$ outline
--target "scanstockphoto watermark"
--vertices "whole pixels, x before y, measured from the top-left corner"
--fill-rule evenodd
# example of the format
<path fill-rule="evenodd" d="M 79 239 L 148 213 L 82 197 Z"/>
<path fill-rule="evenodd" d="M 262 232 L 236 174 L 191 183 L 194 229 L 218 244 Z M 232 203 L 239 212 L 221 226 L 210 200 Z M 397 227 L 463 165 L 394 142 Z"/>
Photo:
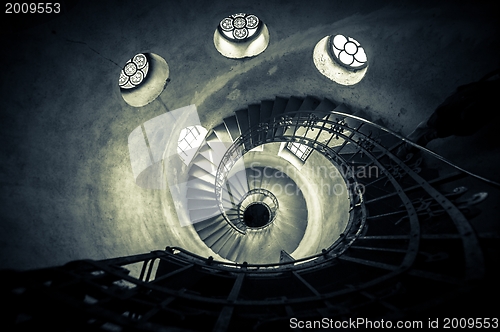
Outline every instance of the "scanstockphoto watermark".
<path fill-rule="evenodd" d="M 308 184 L 308 189 L 312 191 L 312 192 L 325 194 L 331 196 L 341 196 L 347 193 L 348 189 L 346 185 L 342 183 L 334 183 L 322 179 L 318 182 L 312 182 Z M 302 191 L 298 185 L 289 182 L 285 184 L 279 183 L 274 183 L 265 188 L 275 195 L 297 196 L 302 195 Z M 351 187 L 353 191 L 363 196 L 365 192 L 365 186 L 359 183 L 355 183 Z M 252 187 L 259 187 L 259 180 L 252 179 L 248 178 L 249 186 Z"/>
<path fill-rule="evenodd" d="M 293 329 L 364 329 L 407 328 L 419 329 L 424 327 L 423 321 L 417 320 L 397 321 L 383 320 L 385 319 L 376 320 L 372 320 L 364 318 L 359 318 L 344 320 L 336 320 L 329 318 L 324 318 L 320 320 L 300 320 L 297 318 L 290 318 L 289 327 Z"/>
<path fill-rule="evenodd" d="M 319 166 L 308 167 L 308 176 L 330 178 L 342 177 L 346 178 L 352 175 L 359 179 L 375 179 L 379 177 L 379 167 L 375 165 L 362 165 L 338 168 L 330 166 L 321 165 Z M 263 167 L 258 163 L 252 163 L 249 168 L 253 170 L 253 174 L 249 177 L 258 178 L 288 177 L 287 175 L 293 176 L 294 173 L 302 172 L 293 166 L 284 167 L 279 165 L 277 166 L 267 166 Z"/>
<path fill-rule="evenodd" d="M 377 166 L 353 166 L 349 169 L 339 170 L 335 168 L 322 166 L 308 168 L 308 178 L 316 179 L 308 183 L 308 188 L 314 192 L 321 193 L 331 196 L 338 196 L 345 195 L 348 189 L 344 181 L 335 181 L 346 178 L 349 174 L 353 175 L 356 174 L 356 178 L 361 179 L 378 178 L 379 174 L 379 170 Z M 285 195 L 289 196 L 301 194 L 301 189 L 295 183 L 288 181 L 268 181 L 271 179 L 289 178 L 291 174 L 293 179 L 293 172 L 299 172 L 294 166 L 285 168 L 280 166 L 270 167 L 263 167 L 256 163 L 251 165 L 252 172 L 248 174 L 248 182 L 250 186 L 257 187 L 265 178 L 269 184 L 268 189 L 276 195 Z M 365 193 L 365 187 L 362 183 L 355 182 L 350 185 L 350 190 L 362 195 Z"/>

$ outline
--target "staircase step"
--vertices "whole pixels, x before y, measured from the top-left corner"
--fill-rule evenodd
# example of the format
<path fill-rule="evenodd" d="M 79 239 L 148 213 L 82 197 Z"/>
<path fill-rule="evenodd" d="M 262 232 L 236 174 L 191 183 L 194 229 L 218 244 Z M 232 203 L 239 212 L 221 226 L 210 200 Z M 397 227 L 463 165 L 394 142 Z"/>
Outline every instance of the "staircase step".
<path fill-rule="evenodd" d="M 207 182 L 211 183 L 215 183 L 215 176 L 214 174 L 207 171 L 196 164 L 193 164 L 189 170 L 189 175 L 195 178 L 199 178 Z"/>
<path fill-rule="evenodd" d="M 211 149 L 212 155 L 213 158 L 212 163 L 218 167 L 223 158 L 223 157 L 227 151 L 227 148 L 225 144 L 219 141 L 216 141 L 212 142 L 208 142 L 209 145 Z"/>
<path fill-rule="evenodd" d="M 187 188 L 186 198 L 190 199 L 194 199 L 211 200 L 215 200 L 215 193 L 212 191 L 201 190 L 196 188 Z"/>
<path fill-rule="evenodd" d="M 216 241 L 212 244 L 211 248 L 214 252 L 219 253 L 220 253 L 222 249 L 226 244 L 232 240 L 234 240 L 236 234 L 234 230 L 233 229 L 229 227 L 228 231 Z"/>
<path fill-rule="evenodd" d="M 200 149 L 198 153 L 200 154 L 206 159 L 216 166 L 219 164 L 215 161 L 214 155 L 210 146 L 211 145 L 205 144 Z"/>
<path fill-rule="evenodd" d="M 263 196 L 259 198 L 260 201 L 267 204 L 268 206 L 272 206 L 273 204 L 273 200 L 269 197 L 265 195 L 260 195 Z"/>
<path fill-rule="evenodd" d="M 330 100 L 326 98 L 323 98 L 323 99 L 318 106 L 317 106 L 315 110 L 318 111 L 323 111 L 327 112 L 332 111 L 338 106 L 335 103 Z"/>
<path fill-rule="evenodd" d="M 349 155 L 357 152 L 358 151 L 358 147 L 355 145 L 351 143 L 348 143 L 342 146 L 343 145 L 341 145 L 333 147 L 332 149 L 341 155 L 343 155 L 345 157 L 344 155 Z"/>
<path fill-rule="evenodd" d="M 204 239 L 205 244 L 209 247 L 212 248 L 213 245 L 222 238 L 229 232 L 232 230 L 230 226 L 225 222 L 224 221 L 223 227 L 219 228 L 213 232 Z"/>
<path fill-rule="evenodd" d="M 208 136 L 207 134 L 206 140 L 205 138 L 206 143 L 215 142 L 220 142 L 220 140 L 218 136 L 216 134 L 214 130 L 211 130 L 210 134 Z"/>
<path fill-rule="evenodd" d="M 275 101 L 269 100 L 264 100 L 261 102 L 260 111 L 260 120 L 258 120 L 262 123 L 268 122 L 271 116 L 273 110 L 274 102 Z"/>
<path fill-rule="evenodd" d="M 280 115 L 283 114 L 284 111 L 288 102 L 288 98 L 280 97 L 276 97 L 274 102 L 272 112 L 270 118 L 275 118 Z"/>
<path fill-rule="evenodd" d="M 352 110 L 346 105 L 342 103 L 335 108 L 335 111 L 348 114 L 353 114 Z M 352 128 L 356 128 L 358 127 L 360 122 L 357 120 L 347 117 L 346 116 L 344 120 L 348 126 Z"/>
<path fill-rule="evenodd" d="M 291 96 L 287 103 L 286 107 L 283 114 L 288 116 L 289 117 L 294 117 L 298 111 L 304 100 L 302 98 L 294 96 Z M 288 128 L 287 129 L 285 134 L 285 127 L 281 127 L 276 129 L 275 131 L 275 135 L 277 136 L 286 135 L 292 135 L 294 130 L 295 130 L 295 125 L 293 125 Z"/>
<path fill-rule="evenodd" d="M 269 123 L 270 124 L 269 129 L 268 129 L 266 138 L 271 139 L 276 132 L 276 129 L 271 126 L 274 122 L 278 121 L 279 117 L 284 111 L 288 102 L 287 98 L 280 97 L 276 97 L 274 103 L 273 102 L 273 107 L 270 118 Z"/>
<path fill-rule="evenodd" d="M 202 240 L 203 240 L 212 234 L 216 231 L 227 226 L 227 224 L 222 215 L 218 215 L 201 222 L 194 224 L 194 227 L 197 232 Z"/>
<path fill-rule="evenodd" d="M 231 189 L 236 189 L 239 195 L 239 199 L 240 198 L 247 193 L 249 189 L 248 186 L 248 180 L 246 172 L 246 168 L 242 170 L 237 172 L 228 179 L 228 183 L 230 184 Z"/>
<path fill-rule="evenodd" d="M 239 110 L 235 111 L 237 121 L 239 129 L 241 134 L 245 133 L 249 128 L 250 127 L 249 122 L 249 110 L 247 109 L 241 109 L 243 110 Z"/>
<path fill-rule="evenodd" d="M 197 223 L 211 218 L 212 217 L 220 215 L 220 211 L 218 207 L 214 207 L 212 208 L 203 209 L 197 210 L 190 210 L 189 212 L 190 218 L 192 223 Z"/>
<path fill-rule="evenodd" d="M 250 139 L 252 146 L 257 146 L 262 143 L 263 143 L 265 139 L 264 134 L 257 130 L 260 128 L 258 126 L 260 122 L 260 104 L 252 104 L 248 106 L 249 127 L 254 127 L 253 130 L 252 135 Z"/>
<path fill-rule="evenodd" d="M 201 168 L 207 172 L 211 174 L 215 174 L 217 170 L 217 167 L 210 161 L 200 154 L 197 154 L 194 159 L 193 157 L 192 164 L 196 165 Z"/>
<path fill-rule="evenodd" d="M 261 168 L 257 168 L 253 169 L 254 168 L 248 168 L 247 170 L 247 174 L 249 186 L 249 190 L 255 189 L 256 188 L 260 188 L 260 184 L 262 175 L 262 170 Z"/>
<path fill-rule="evenodd" d="M 257 104 L 252 104 L 248 106 L 248 111 L 249 125 L 250 127 L 257 126 L 261 121 L 261 105 Z"/>
<path fill-rule="evenodd" d="M 231 210 L 228 211 L 230 212 L 226 212 L 226 215 L 230 221 L 234 224 L 239 224 L 240 222 L 239 213 L 231 209 Z"/>
<path fill-rule="evenodd" d="M 218 125 L 213 129 L 220 142 L 221 142 L 227 147 L 228 147 L 232 144 L 232 140 L 226 127 L 224 123 L 222 123 Z"/>
<path fill-rule="evenodd" d="M 233 205 L 239 203 L 235 200 L 237 200 L 237 197 L 232 197 L 228 191 L 226 186 L 225 185 L 222 189 L 222 195 L 223 205 L 226 207 L 232 207 Z"/>
<path fill-rule="evenodd" d="M 189 188 L 193 188 L 201 190 L 204 190 L 208 192 L 213 192 L 215 187 L 214 184 L 212 184 L 197 178 L 193 178 L 187 182 L 188 189 Z"/>
<path fill-rule="evenodd" d="M 230 136 L 231 142 L 234 142 L 240 135 L 240 131 L 236 117 L 237 116 L 229 116 L 231 117 L 224 118 L 223 121 L 226 128 Z"/>
<path fill-rule="evenodd" d="M 235 261 L 238 253 L 240 249 L 239 244 L 240 246 L 242 235 L 235 233 L 233 237 L 232 235 L 229 240 L 225 244 L 219 251 L 219 255 L 228 259 L 232 261 Z"/>
<path fill-rule="evenodd" d="M 194 198 L 192 199 L 188 199 L 188 206 L 190 211 L 206 209 L 218 208 L 217 201 L 215 200 L 210 200 L 198 199 Z"/>
<path fill-rule="evenodd" d="M 284 111 L 284 114 L 290 115 L 292 116 L 298 111 L 304 100 L 304 99 L 295 96 L 291 96 L 288 101 L 286 107 Z"/>
<path fill-rule="evenodd" d="M 316 108 L 320 103 L 319 99 L 315 97 L 311 96 L 307 96 L 303 101 L 298 110 L 299 111 L 314 111 Z"/>

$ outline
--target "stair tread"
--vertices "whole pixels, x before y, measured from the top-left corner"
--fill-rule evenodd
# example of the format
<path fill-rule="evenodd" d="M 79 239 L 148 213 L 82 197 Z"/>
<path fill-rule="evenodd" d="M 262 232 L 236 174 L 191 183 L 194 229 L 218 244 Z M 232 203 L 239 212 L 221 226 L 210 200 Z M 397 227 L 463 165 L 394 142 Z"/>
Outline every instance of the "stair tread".
<path fill-rule="evenodd" d="M 194 166 L 193 164 L 189 171 L 189 175 L 192 177 L 203 179 L 205 181 L 209 182 L 214 183 L 215 178 L 215 174 L 209 172 L 196 164 Z"/>
<path fill-rule="evenodd" d="M 232 261 L 235 261 L 237 253 L 238 253 L 239 249 L 239 245 L 241 241 L 241 237 L 243 237 L 239 234 L 235 234 L 235 235 L 231 237 L 229 241 L 225 243 L 224 247 L 219 251 L 219 255 L 223 256 Z"/>
<path fill-rule="evenodd" d="M 208 143 L 211 149 L 212 156 L 213 158 L 212 163 L 217 166 L 219 165 L 228 149 L 225 144 L 219 141 L 215 142 L 210 142 Z"/>
<path fill-rule="evenodd" d="M 234 142 L 240 135 L 240 131 L 236 117 L 237 116 L 229 116 L 231 117 L 224 118 L 223 121 L 231 140 L 231 142 Z"/>
<path fill-rule="evenodd" d="M 261 114 L 261 105 L 257 104 L 252 104 L 248 106 L 248 111 L 249 127 L 252 127 L 257 125 L 262 121 L 260 120 Z"/>
<path fill-rule="evenodd" d="M 261 179 L 262 173 L 260 173 L 260 177 L 257 169 L 256 169 L 251 168 L 247 169 L 247 174 L 249 186 L 250 191 L 251 189 L 260 188 Z"/>
<path fill-rule="evenodd" d="M 208 145 L 209 142 L 220 141 L 214 130 L 213 129 L 209 135 L 208 134 L 205 140 Z"/>
<path fill-rule="evenodd" d="M 319 104 L 321 102 L 315 97 L 311 96 L 307 96 L 303 101 L 298 110 L 299 111 L 314 111 Z"/>
<path fill-rule="evenodd" d="M 212 182 L 208 182 L 201 178 L 190 176 L 189 176 L 187 184 L 188 187 L 193 188 L 199 188 L 201 189 L 206 188 L 210 190 L 212 190 L 215 186 L 216 185 Z"/>
<path fill-rule="evenodd" d="M 327 112 L 329 111 L 333 111 L 337 106 L 335 103 L 330 100 L 326 98 L 323 98 L 323 99 L 318 106 L 317 106 L 315 110 L 318 111 L 323 111 Z"/>
<path fill-rule="evenodd" d="M 199 199 L 210 200 L 215 199 L 215 194 L 213 191 L 209 191 L 203 190 L 196 188 L 189 188 L 188 186 L 186 195 L 188 199 L 190 198 L 195 199 Z"/>
<path fill-rule="evenodd" d="M 211 234 L 216 230 L 220 228 L 225 226 L 225 222 L 221 214 L 220 216 L 215 216 L 213 217 L 198 223 L 194 224 L 195 229 L 199 235 L 202 240 L 203 240 Z"/>
<path fill-rule="evenodd" d="M 189 210 L 195 210 L 209 208 L 218 208 L 218 204 L 216 200 L 215 199 L 209 200 L 194 198 L 188 198 L 188 204 Z"/>
<path fill-rule="evenodd" d="M 227 146 L 225 147 L 229 147 L 232 143 L 232 141 L 228 131 L 224 123 L 222 123 L 218 125 L 213 129 L 220 142 L 221 142 Z"/>
<path fill-rule="evenodd" d="M 190 219 L 192 223 L 198 223 L 205 220 L 209 219 L 218 215 L 220 215 L 220 211 L 217 206 L 216 207 L 210 208 L 195 210 L 190 210 L 189 213 Z"/>
<path fill-rule="evenodd" d="M 235 111 L 237 121 L 239 128 L 240 133 L 245 133 L 249 128 L 250 127 L 249 122 L 249 110 L 247 109 L 241 109 L 243 110 L 239 110 Z"/>
<path fill-rule="evenodd" d="M 302 104 L 303 103 L 303 99 L 299 97 L 295 96 L 291 96 L 288 101 L 285 109 L 283 113 L 286 114 L 292 114 L 296 113 Z"/>
<path fill-rule="evenodd" d="M 224 223 L 222 227 L 218 228 L 215 230 L 204 239 L 204 241 L 207 245 L 208 247 L 212 248 L 213 245 L 219 240 L 227 234 L 231 229 L 231 228 L 226 222 L 222 222 Z"/>
<path fill-rule="evenodd" d="M 203 156 L 206 160 L 210 161 L 214 166 L 218 165 L 217 161 L 215 160 L 213 151 L 211 150 L 210 146 L 206 145 L 208 146 L 202 150 L 199 151 L 199 154 Z"/>
<path fill-rule="evenodd" d="M 269 100 L 264 100 L 261 102 L 260 111 L 260 122 L 268 122 L 271 116 L 273 110 L 274 102 L 275 101 Z"/>
<path fill-rule="evenodd" d="M 286 107 L 288 100 L 287 98 L 281 97 L 276 97 L 274 103 L 273 102 L 273 107 L 271 115 L 271 118 L 274 118 L 283 113 Z"/>
<path fill-rule="evenodd" d="M 208 173 L 215 174 L 217 170 L 216 166 L 210 161 L 200 154 L 199 154 L 197 155 L 196 155 L 192 162 L 194 166 L 195 165 L 196 165 L 208 172 Z"/>
<path fill-rule="evenodd" d="M 234 238 L 235 234 L 234 233 L 235 231 L 231 228 L 229 227 L 227 231 L 216 241 L 212 244 L 211 248 L 214 252 L 219 253 L 220 253 L 222 249 L 230 240 Z"/>
<path fill-rule="evenodd" d="M 240 198 L 248 192 L 248 183 L 247 176 L 245 168 L 244 170 L 236 172 L 236 173 L 226 180 L 232 190 L 235 190 L 239 196 L 238 198 Z M 235 193 L 233 191 L 233 197 Z"/>

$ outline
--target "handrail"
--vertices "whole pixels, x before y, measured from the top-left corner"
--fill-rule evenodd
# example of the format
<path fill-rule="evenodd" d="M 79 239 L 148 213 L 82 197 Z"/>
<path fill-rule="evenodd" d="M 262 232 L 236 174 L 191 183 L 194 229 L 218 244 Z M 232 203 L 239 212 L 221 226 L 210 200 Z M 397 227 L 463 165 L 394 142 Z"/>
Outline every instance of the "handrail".
<path fill-rule="evenodd" d="M 278 209 L 279 209 L 279 204 L 277 199 L 269 190 L 262 188 L 254 188 L 246 193 L 241 199 L 239 204 L 238 205 L 238 217 L 240 218 L 240 222 L 243 222 L 243 218 L 241 215 L 242 210 L 241 207 L 244 202 L 249 196 L 257 194 L 261 194 L 267 197 L 272 200 L 273 204 L 273 208 L 272 209 L 266 204 L 265 204 L 271 214 L 272 218 L 271 217 L 269 223 L 266 223 L 266 226 L 270 223 L 274 221 L 276 217 Z M 263 227 L 251 227 L 249 228 L 256 229 L 261 228 Z"/>
<path fill-rule="evenodd" d="M 215 184 L 215 191 L 221 213 L 229 225 L 236 228 L 228 218 L 221 203 L 222 187 L 233 165 L 247 152 L 259 145 L 272 142 L 297 142 L 311 147 L 326 156 L 329 160 L 338 162 L 337 166 L 349 166 L 348 162 L 330 147 L 317 140 L 322 132 L 326 132 L 332 137 L 341 137 L 345 140 L 341 149 L 349 141 L 365 151 L 365 144 L 372 147 L 379 144 L 367 134 L 358 131 L 363 125 L 367 124 L 398 139 L 401 143 L 390 149 L 383 147 L 388 152 L 404 142 L 462 172 L 496 187 L 500 188 L 500 184 L 475 174 L 456 165 L 430 150 L 415 143 L 387 128 L 357 116 L 335 111 L 300 111 L 291 116 L 286 114 L 278 116 L 265 123 L 260 123 L 249 128 L 236 139 L 226 152 L 217 170 Z M 347 228 L 352 240 L 344 249 L 345 252 L 359 234 L 364 225 L 364 220 L 358 229 L 352 229 L 352 216 L 350 216 L 350 223 Z M 306 131 L 318 129 L 320 131 L 314 139 L 296 134 L 299 127 L 305 127 Z M 324 253 L 313 255 L 288 263 L 291 264 L 317 258 Z M 359 125 L 351 127 L 345 122 L 346 118 L 358 121 Z M 287 264 L 253 264 L 257 266 L 267 267 L 285 265 Z M 336 246 L 337 241 L 329 249 L 323 249 L 330 253 Z M 287 129 L 292 128 L 292 134 L 287 135 Z M 350 136 L 345 136 L 344 131 L 351 132 Z M 356 140 L 351 138 L 356 134 L 360 137 Z M 336 117 L 334 121 L 330 119 L 332 115 Z M 351 195 L 362 197 L 356 193 Z M 354 230 L 354 236 L 351 235 Z"/>
<path fill-rule="evenodd" d="M 352 115 L 344 113 L 334 111 L 330 111 L 331 113 L 355 119 L 362 122 L 369 124 L 394 136 L 406 143 L 424 152 L 429 154 L 439 160 L 458 170 L 478 179 L 496 187 L 500 189 L 500 183 L 486 178 L 471 172 L 459 166 L 454 164 L 450 161 L 433 151 L 421 146 L 389 129 L 368 120 Z"/>
<path fill-rule="evenodd" d="M 303 262 L 308 260 L 312 260 L 321 257 L 327 257 L 332 259 L 339 255 L 329 255 L 329 252 L 325 251 L 320 253 L 305 257 L 292 261 L 280 262 L 276 263 L 254 264 L 243 262 L 245 263 L 228 262 L 220 261 L 212 259 L 208 259 L 211 264 L 242 268 L 240 267 L 253 268 L 251 267 L 260 268 L 278 267 L 280 266 L 295 265 L 298 263 Z M 180 247 L 167 247 L 167 250 L 175 250 L 199 260 L 206 262 L 207 258 L 200 256 Z"/>
<path fill-rule="evenodd" d="M 237 138 L 225 153 L 218 167 L 215 177 L 215 195 L 220 212 L 224 219 L 230 226 L 241 234 L 245 234 L 245 231 L 238 228 L 226 214 L 222 199 L 223 186 L 232 167 L 236 162 L 240 158 L 247 152 L 260 144 L 272 142 L 287 142 L 294 141 L 294 137 L 278 136 L 274 136 L 263 141 L 254 142 L 250 143 L 254 129 L 256 133 L 268 132 L 269 123 L 261 123 L 250 128 Z M 274 118 L 278 122 L 272 122 L 272 128 L 276 129 L 280 128 L 287 127 L 293 124 L 290 117 L 286 119 L 283 116 Z M 330 160 L 337 159 L 347 166 L 347 162 L 340 159 L 335 152 L 326 146 L 320 152 L 328 155 Z M 306 144 L 316 149 L 313 141 L 309 138 Z M 299 118 L 296 119 L 296 129 L 299 125 Z M 311 112 L 307 112 L 309 115 Z M 348 127 L 346 128 L 353 129 Z"/>

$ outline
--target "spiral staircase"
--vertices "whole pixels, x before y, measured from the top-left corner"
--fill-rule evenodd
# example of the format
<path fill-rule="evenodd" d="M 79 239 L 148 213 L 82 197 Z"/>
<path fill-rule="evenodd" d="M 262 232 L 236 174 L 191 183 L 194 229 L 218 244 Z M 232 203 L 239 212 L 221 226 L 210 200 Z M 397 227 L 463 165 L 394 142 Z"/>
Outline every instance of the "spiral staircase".
<path fill-rule="evenodd" d="M 24 329 L 46 326 L 56 330 L 70 330 L 75 327 L 91 330 L 188 331 L 263 331 L 289 328 L 291 318 L 313 321 L 325 318 L 341 321 L 352 318 L 396 320 L 421 320 L 426 327 L 428 317 L 485 317 L 495 313 L 483 298 L 489 296 L 491 287 L 498 278 L 497 270 L 498 238 L 496 234 L 476 233 L 470 223 L 471 218 L 489 218 L 479 212 L 490 197 L 499 197 L 498 184 L 468 172 L 376 123 L 352 114 L 348 106 L 323 98 L 291 96 L 265 100 L 236 112 L 210 131 L 190 164 L 187 195 L 190 221 L 202 241 L 223 260 L 199 256 L 182 248 L 168 247 L 163 251 L 99 261 L 87 260 L 71 262 L 64 266 L 24 272 L 4 272 L 3 299 L 8 303 L 7 318 L 15 328 Z M 301 144 L 320 154 L 338 169 L 348 190 L 346 223 L 343 232 L 315 253 L 299 257 L 292 254 L 298 248 L 309 245 L 304 239 L 308 226 L 318 222 L 328 223 L 332 216 L 325 215 L 319 221 L 310 216 L 306 196 L 272 193 L 276 186 L 299 186 L 290 176 L 264 176 L 264 165 L 250 168 L 245 163 L 245 157 L 258 152 L 257 147 L 290 143 Z M 417 148 L 420 152 L 408 155 L 401 153 L 404 144 Z M 140 264 L 140 273 L 134 277 L 128 268 Z M 378 170 L 376 176 L 365 176 L 368 169 Z M 268 175 L 280 171 L 270 167 Z"/>

